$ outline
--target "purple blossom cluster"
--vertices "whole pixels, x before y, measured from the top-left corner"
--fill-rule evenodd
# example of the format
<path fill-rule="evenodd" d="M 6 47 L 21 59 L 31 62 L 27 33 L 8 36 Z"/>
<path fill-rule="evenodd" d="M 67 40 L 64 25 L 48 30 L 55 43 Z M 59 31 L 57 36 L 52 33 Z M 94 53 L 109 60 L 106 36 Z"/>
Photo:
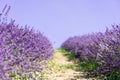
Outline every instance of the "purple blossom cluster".
<path fill-rule="evenodd" d="M 63 47 L 69 51 L 70 51 L 81 60 L 88 60 L 92 59 L 99 64 L 99 67 L 94 71 L 93 72 L 93 73 L 98 74 L 103 74 L 108 75 L 112 72 L 120 71 L 120 25 L 114 25 L 113 24 L 112 29 L 110 29 L 106 28 L 106 31 L 103 33 L 101 32 L 89 34 L 88 35 L 78 36 L 72 37 L 66 40 L 62 45 L 62 47 Z"/>
<path fill-rule="evenodd" d="M 30 77 L 32 73 L 36 72 L 40 72 L 42 69 L 46 61 L 53 55 L 53 48 L 49 40 L 39 32 L 32 30 L 34 29 L 29 29 L 26 25 L 24 28 L 20 27 L 17 25 L 15 25 L 14 21 L 12 21 L 8 24 L 9 23 L 0 23 L 0 79 L 5 80 L 11 80 L 12 76 L 17 75 L 15 74 L 22 76 L 26 76 Z"/>

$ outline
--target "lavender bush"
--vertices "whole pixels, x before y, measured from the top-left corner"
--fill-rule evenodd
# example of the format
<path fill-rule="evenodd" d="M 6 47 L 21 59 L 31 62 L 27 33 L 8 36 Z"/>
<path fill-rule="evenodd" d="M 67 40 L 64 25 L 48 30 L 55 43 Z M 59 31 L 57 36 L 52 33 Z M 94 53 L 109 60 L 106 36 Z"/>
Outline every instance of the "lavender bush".
<path fill-rule="evenodd" d="M 88 62 L 91 58 L 92 59 L 99 64 L 99 67 L 95 70 L 92 72 L 95 74 L 99 74 L 110 75 L 110 73 L 115 73 L 120 71 L 120 25 L 114 25 L 112 29 L 108 29 L 108 27 L 104 33 L 102 33 L 100 32 L 86 35 L 80 36 L 78 36 L 72 37 L 65 41 L 62 45 L 62 47 L 63 47 L 68 50 L 71 51 L 81 59 L 84 60 L 88 60 Z"/>
<path fill-rule="evenodd" d="M 41 33 L 36 31 L 32 29 L 30 29 L 26 26 L 22 28 L 15 24 L 14 21 L 12 21 L 9 23 L 2 21 L 0 23 L 0 79 L 5 80 L 12 80 L 12 76 L 13 77 L 16 75 L 22 76 L 26 76 L 30 79 L 31 76 L 32 78 L 33 73 L 40 72 L 41 72 L 42 69 L 44 65 L 46 60 L 47 60 L 51 57 L 53 53 L 53 49 L 51 44 L 49 40 L 42 34 Z"/>

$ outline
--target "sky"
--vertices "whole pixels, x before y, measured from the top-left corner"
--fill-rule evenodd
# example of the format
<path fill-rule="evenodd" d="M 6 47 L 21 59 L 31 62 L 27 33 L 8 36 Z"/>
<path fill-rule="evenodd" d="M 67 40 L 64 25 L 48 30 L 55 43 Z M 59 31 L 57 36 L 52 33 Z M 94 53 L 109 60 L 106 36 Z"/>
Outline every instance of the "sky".
<path fill-rule="evenodd" d="M 39 31 L 49 39 L 52 43 L 55 48 L 61 47 L 60 46 L 61 44 L 70 37 L 72 37 L 78 35 L 82 35 L 94 32 L 104 32 L 106 28 L 107 27 L 111 28 L 111 25 L 118 24 L 120 24 L 120 0 L 0 0 L 0 6 L 1 4 L 0 10 L 0 12 L 3 8 L 5 4 L 7 4 L 11 6 L 11 9 L 7 17 L 8 17 L 8 22 L 10 19 L 14 19 L 16 23 L 20 25 L 20 26 L 24 26 L 27 25 L 34 28 L 35 30 Z"/>

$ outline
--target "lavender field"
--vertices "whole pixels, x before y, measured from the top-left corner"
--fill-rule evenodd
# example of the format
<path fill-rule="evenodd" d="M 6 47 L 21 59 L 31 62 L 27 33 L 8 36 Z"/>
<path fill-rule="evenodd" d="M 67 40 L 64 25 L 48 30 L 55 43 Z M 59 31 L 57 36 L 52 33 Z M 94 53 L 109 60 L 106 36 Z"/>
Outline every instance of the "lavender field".
<path fill-rule="evenodd" d="M 40 6 L 39 7 L 41 12 L 40 13 L 39 18 L 43 18 L 41 19 L 37 19 L 39 17 L 35 17 L 36 18 L 35 23 L 40 20 L 42 25 L 40 25 L 41 30 L 45 30 L 49 32 L 44 33 L 50 35 L 50 37 L 45 35 L 37 28 L 30 26 L 21 26 L 21 24 L 17 23 L 14 19 L 10 21 L 8 19 L 8 14 L 12 7 L 6 4 L 0 12 L 0 80 L 120 80 L 120 26 L 119 24 L 115 24 L 108 27 L 106 27 L 105 31 L 101 32 L 100 31 L 96 32 L 92 32 L 88 34 L 87 33 L 82 35 L 76 35 L 75 34 L 81 32 L 74 26 L 78 26 L 80 25 L 76 25 L 76 22 L 80 23 L 84 22 L 83 25 L 86 24 L 87 28 L 89 29 L 88 23 L 87 25 L 88 16 L 83 17 L 81 20 L 77 19 L 82 17 L 77 14 L 82 13 L 77 10 L 77 9 L 81 9 L 80 11 L 82 10 L 81 6 L 80 6 L 78 6 L 80 2 L 76 0 L 76 2 L 67 2 L 61 1 L 61 3 L 56 1 L 53 1 L 53 3 L 49 4 L 51 2 L 45 2 L 43 1 L 44 4 L 40 3 L 42 5 Z M 66 36 L 66 40 L 62 39 L 64 40 L 60 47 L 59 48 L 53 47 L 57 43 L 49 38 L 54 38 L 54 40 L 62 41 L 60 38 L 64 37 Z M 23 22 L 30 19 L 26 19 L 25 20 L 26 16 L 23 16 L 24 12 L 23 10 L 22 15 L 20 15 L 20 19 L 22 17 Z M 89 13 L 88 8 L 84 8 L 86 9 L 81 12 L 88 13 Z M 89 14 L 89 18 L 93 19 L 93 22 L 97 20 L 97 18 L 92 18 Z M 89 31 L 85 27 L 85 29 L 82 33 Z M 21 8 L 17 7 L 19 8 L 14 8 L 13 11 L 16 9 L 16 11 Z M 31 14 L 31 8 L 29 8 L 30 12 L 27 14 Z M 31 22 L 34 22 L 34 19 L 31 18 Z M 61 32 L 63 32 L 62 33 L 58 35 L 57 34 L 57 33 Z M 36 14 L 31 16 L 33 16 L 33 18 L 37 13 L 38 12 L 35 12 Z M 60 27 L 61 28 L 56 28 L 56 25 Z M 45 11 L 44 8 L 40 8 L 44 6 L 46 10 Z M 94 12 L 90 11 L 90 12 L 93 15 Z M 82 19 L 86 18 L 86 21 L 82 20 Z M 49 25 L 51 25 L 50 27 L 45 27 Z M 71 7 L 72 4 L 75 7 Z M 68 27 L 72 25 L 72 28 Z M 68 26 L 64 29 L 62 29 L 66 26 Z M 72 32 L 74 35 L 70 35 Z M 21 2 L 19 2 L 21 7 Z M 71 29 L 69 32 L 69 28 L 71 28 Z M 57 37 L 55 39 L 56 34 L 57 35 Z M 52 9 L 49 9 L 50 6 Z M 55 27 L 57 30 L 54 30 Z M 69 38 L 67 39 L 68 34 Z M 22 5 L 26 5 L 28 4 L 24 4 Z M 85 5 L 82 6 L 83 8 Z M 97 8 L 94 9 L 98 10 Z M 59 4 L 59 6 L 56 5 Z M 53 10 L 53 12 L 49 12 L 52 11 Z M 62 20 L 65 19 L 65 21 Z M 62 4 L 62 9 L 61 7 Z M 94 5 L 92 8 L 93 9 Z M 71 13 L 69 14 L 66 13 Z M 46 23 L 43 22 L 48 22 Z M 53 24 L 50 23 L 55 23 Z M 86 4 L 86 0 L 85 3 Z M 73 28 L 73 32 L 72 31 Z"/>
<path fill-rule="evenodd" d="M 15 21 L 11 21 L 10 23 L 5 22 L 1 22 L 0 25 L 0 71 L 0 78 L 3 80 L 14 80 L 17 75 L 17 78 L 22 80 L 25 79 L 25 80 L 30 79 L 34 79 L 38 80 L 43 78 L 37 78 L 33 76 L 33 74 L 40 73 L 46 64 L 46 61 L 50 59 L 53 55 L 53 49 L 52 45 L 48 39 L 39 32 L 38 32 L 33 29 L 29 29 L 26 25 L 23 29 L 23 27 L 20 27 L 13 22 Z M 104 79 L 105 80 L 119 80 L 120 78 L 120 74 L 119 76 L 120 70 L 120 26 L 118 25 L 113 25 L 111 29 L 106 28 L 106 30 L 103 34 L 102 32 L 88 34 L 80 36 L 77 36 L 71 37 L 64 42 L 61 47 L 69 52 L 72 52 L 68 55 L 74 54 L 75 58 L 77 58 L 81 61 L 79 62 L 83 62 L 92 63 L 89 61 L 94 61 L 93 65 L 96 64 L 96 68 L 89 70 L 87 74 L 95 76 L 105 76 Z"/>

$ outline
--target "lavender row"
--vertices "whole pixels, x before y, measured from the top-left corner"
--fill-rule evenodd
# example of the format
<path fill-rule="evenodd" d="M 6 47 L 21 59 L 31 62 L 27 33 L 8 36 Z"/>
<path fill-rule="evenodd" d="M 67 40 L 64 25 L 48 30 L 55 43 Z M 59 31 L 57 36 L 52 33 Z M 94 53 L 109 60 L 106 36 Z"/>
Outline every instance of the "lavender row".
<path fill-rule="evenodd" d="M 99 65 L 99 66 L 95 72 L 96 73 L 100 74 L 104 74 L 106 75 L 117 70 L 118 72 L 120 69 L 120 25 L 116 25 L 112 26 L 112 29 L 108 29 L 108 27 L 104 33 L 99 32 L 97 33 L 87 34 L 89 35 L 78 36 L 72 37 L 66 40 L 62 45 L 62 47 L 63 47 L 69 51 L 70 51 L 81 60 L 81 59 L 84 60 L 88 60 L 92 59 L 98 63 Z"/>
<path fill-rule="evenodd" d="M 5 80 L 11 80 L 12 76 L 17 75 L 15 74 L 22 76 L 31 76 L 32 73 L 37 72 L 41 72 L 42 69 L 45 63 L 45 61 L 49 59 L 53 54 L 53 48 L 50 42 L 44 35 L 39 32 L 36 31 L 32 29 L 29 29 L 26 25 L 24 28 L 20 27 L 17 25 L 15 25 L 14 21 L 12 21 L 8 24 L 9 23 L 0 23 L 0 79 Z"/>

